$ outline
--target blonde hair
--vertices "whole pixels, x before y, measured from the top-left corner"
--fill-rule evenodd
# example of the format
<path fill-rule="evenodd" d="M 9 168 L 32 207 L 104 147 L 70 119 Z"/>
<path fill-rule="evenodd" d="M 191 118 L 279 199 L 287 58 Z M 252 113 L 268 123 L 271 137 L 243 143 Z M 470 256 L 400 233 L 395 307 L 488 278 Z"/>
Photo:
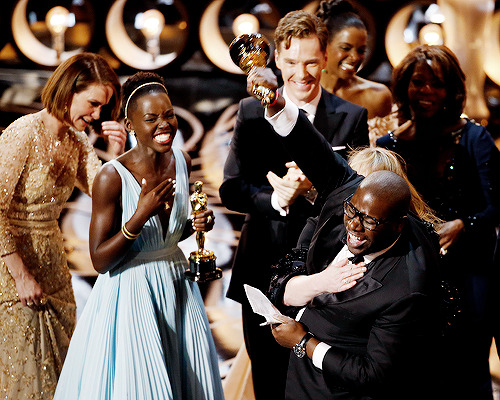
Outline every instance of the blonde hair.
<path fill-rule="evenodd" d="M 443 222 L 426 203 L 421 196 L 410 182 L 407 176 L 406 169 L 406 164 L 403 158 L 398 154 L 388 149 L 377 147 L 369 147 L 353 150 L 348 157 L 348 163 L 358 174 L 366 176 L 372 172 L 382 170 L 387 170 L 396 173 L 404 179 L 410 188 L 411 198 L 410 210 L 420 218 L 425 221 L 433 225 L 438 224 Z"/>

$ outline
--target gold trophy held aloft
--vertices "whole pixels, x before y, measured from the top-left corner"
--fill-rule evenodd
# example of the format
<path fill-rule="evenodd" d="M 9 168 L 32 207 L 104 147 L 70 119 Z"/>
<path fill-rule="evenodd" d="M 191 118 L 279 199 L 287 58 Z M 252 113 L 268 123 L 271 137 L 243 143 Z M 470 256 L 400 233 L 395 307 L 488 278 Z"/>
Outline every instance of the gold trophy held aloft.
<path fill-rule="evenodd" d="M 204 248 L 205 236 L 205 232 L 196 231 L 196 241 L 198 246 L 198 250 L 191 252 L 189 257 L 190 267 L 185 273 L 185 274 L 190 280 L 198 282 L 206 282 L 221 278 L 222 276 L 222 272 L 220 268 L 217 268 L 215 263 L 216 257 L 213 251 Z M 208 199 L 206 194 L 202 192 L 202 187 L 203 183 L 197 180 L 194 184 L 194 191 L 190 197 L 193 213 L 196 214 L 205 211 L 207 208 Z"/>
<path fill-rule="evenodd" d="M 235 64 L 248 75 L 253 68 L 260 67 L 264 67 L 268 64 L 270 53 L 270 48 L 269 43 L 265 37 L 258 33 L 253 33 L 249 34 L 242 34 L 234 39 L 229 46 L 230 56 Z M 267 87 L 255 85 L 252 90 L 254 95 L 261 101 L 263 105 L 268 105 L 274 102 L 275 96 L 275 92 Z"/>

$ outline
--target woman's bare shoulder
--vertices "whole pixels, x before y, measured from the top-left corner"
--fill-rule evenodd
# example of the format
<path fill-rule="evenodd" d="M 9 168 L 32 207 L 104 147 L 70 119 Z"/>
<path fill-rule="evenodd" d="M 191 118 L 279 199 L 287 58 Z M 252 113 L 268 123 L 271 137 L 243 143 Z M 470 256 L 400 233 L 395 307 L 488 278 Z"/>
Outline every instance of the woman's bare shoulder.
<path fill-rule="evenodd" d="M 108 162 L 101 167 L 96 176 L 93 184 L 92 195 L 93 198 L 106 198 L 115 197 L 120 194 L 121 188 L 121 178 L 117 170 L 112 164 Z"/>
<path fill-rule="evenodd" d="M 372 81 L 359 77 L 357 88 L 360 101 L 364 107 L 368 109 L 368 118 L 372 118 L 377 116 L 382 117 L 388 115 L 391 111 L 393 101 L 392 98 L 392 94 L 389 88 L 383 83 Z"/>

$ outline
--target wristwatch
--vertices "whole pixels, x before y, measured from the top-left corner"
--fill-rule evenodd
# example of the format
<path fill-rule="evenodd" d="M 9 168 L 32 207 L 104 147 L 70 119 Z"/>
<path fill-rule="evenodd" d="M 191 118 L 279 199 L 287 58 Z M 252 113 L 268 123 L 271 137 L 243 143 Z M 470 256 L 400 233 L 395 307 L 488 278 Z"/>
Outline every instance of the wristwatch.
<path fill-rule="evenodd" d="M 304 336 L 300 341 L 300 342 L 296 344 L 293 348 L 294 353 L 298 358 L 302 358 L 305 356 L 306 352 L 306 345 L 309 340 L 310 339 L 315 336 L 311 332 L 307 332 Z"/>

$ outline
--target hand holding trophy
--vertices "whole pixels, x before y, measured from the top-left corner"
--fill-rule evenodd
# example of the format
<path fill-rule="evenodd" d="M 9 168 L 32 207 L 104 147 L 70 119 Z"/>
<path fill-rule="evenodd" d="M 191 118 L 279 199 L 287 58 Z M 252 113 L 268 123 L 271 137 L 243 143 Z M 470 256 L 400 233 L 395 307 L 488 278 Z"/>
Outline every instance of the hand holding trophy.
<path fill-rule="evenodd" d="M 234 39 L 229 46 L 230 56 L 234 63 L 248 75 L 254 68 L 267 66 L 270 54 L 270 47 L 266 38 L 258 33 L 252 33 L 250 34 L 242 34 Z M 256 85 L 252 89 L 253 95 L 261 101 L 265 107 L 274 102 L 276 95 L 274 90 L 264 86 Z"/>
<path fill-rule="evenodd" d="M 215 263 L 216 257 L 213 251 L 204 248 L 205 238 L 205 232 L 201 231 L 196 231 L 196 241 L 198 246 L 198 250 L 191 252 L 189 257 L 190 267 L 185 273 L 186 277 L 193 281 L 200 282 L 206 282 L 221 278 L 222 276 L 222 272 L 220 268 L 217 268 Z M 207 210 L 207 204 L 208 200 L 206 194 L 202 192 L 202 187 L 203 183 L 197 180 L 194 184 L 194 191 L 190 197 L 193 213 L 196 214 Z"/>

